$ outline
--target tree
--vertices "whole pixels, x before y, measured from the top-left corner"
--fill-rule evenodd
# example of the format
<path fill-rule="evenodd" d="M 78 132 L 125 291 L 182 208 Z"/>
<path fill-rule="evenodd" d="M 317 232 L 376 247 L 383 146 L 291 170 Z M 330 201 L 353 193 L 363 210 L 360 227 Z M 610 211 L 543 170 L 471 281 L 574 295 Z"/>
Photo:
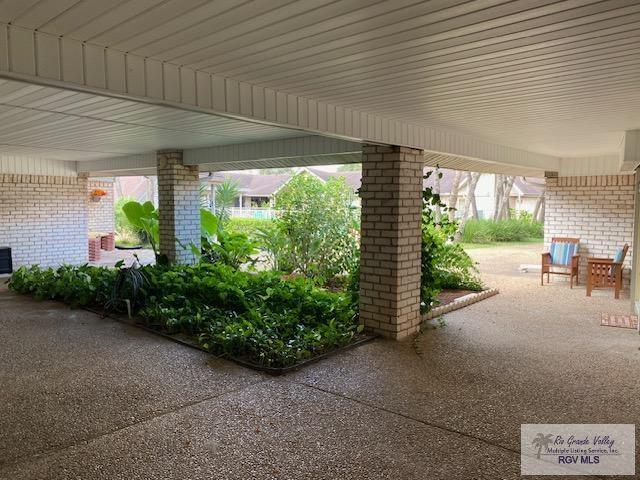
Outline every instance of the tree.
<path fill-rule="evenodd" d="M 459 219 L 459 223 L 458 230 L 456 234 L 456 240 L 459 240 L 466 222 L 469 217 L 470 211 L 475 203 L 475 190 L 481 174 L 476 172 L 467 172 L 466 176 L 467 190 L 465 201 L 461 215 Z"/>
<path fill-rule="evenodd" d="M 238 197 L 239 193 L 237 182 L 227 178 L 221 183 L 216 186 L 214 196 L 214 210 L 223 221 L 229 218 L 229 209 L 234 206 L 235 199 Z"/>
<path fill-rule="evenodd" d="M 441 221 L 442 210 L 441 203 L 439 200 L 441 191 L 440 182 L 442 175 L 438 166 L 436 166 L 434 172 L 433 170 L 434 176 L 434 185 L 432 191 L 433 194 L 438 196 L 438 201 L 434 203 L 435 224 L 439 225 Z M 431 172 L 427 176 L 431 175 Z"/>
<path fill-rule="evenodd" d="M 497 219 L 502 220 L 508 219 L 510 214 L 509 207 L 509 200 L 511 191 L 515 180 L 515 176 L 503 176 L 502 198 L 501 201 Z"/>
<path fill-rule="evenodd" d="M 456 171 L 454 177 L 451 188 L 448 205 L 451 214 L 449 214 L 453 217 L 457 208 L 457 204 L 458 200 L 460 186 L 463 172 L 461 171 Z"/>
<path fill-rule="evenodd" d="M 500 209 L 502 204 L 502 198 L 504 185 L 503 180 L 504 180 L 504 176 L 500 174 L 495 174 L 494 195 L 494 207 L 493 218 L 495 221 L 499 220 Z"/>

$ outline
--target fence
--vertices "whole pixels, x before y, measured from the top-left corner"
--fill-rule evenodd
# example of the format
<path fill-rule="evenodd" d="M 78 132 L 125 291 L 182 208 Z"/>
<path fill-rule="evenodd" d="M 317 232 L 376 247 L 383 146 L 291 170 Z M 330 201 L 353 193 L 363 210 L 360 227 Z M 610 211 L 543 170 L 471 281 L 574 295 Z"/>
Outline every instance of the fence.
<path fill-rule="evenodd" d="M 245 218 L 268 219 L 272 219 L 277 215 L 278 211 L 274 209 L 270 208 L 244 207 L 246 208 L 233 207 L 229 209 L 230 213 L 230 217 Z"/>

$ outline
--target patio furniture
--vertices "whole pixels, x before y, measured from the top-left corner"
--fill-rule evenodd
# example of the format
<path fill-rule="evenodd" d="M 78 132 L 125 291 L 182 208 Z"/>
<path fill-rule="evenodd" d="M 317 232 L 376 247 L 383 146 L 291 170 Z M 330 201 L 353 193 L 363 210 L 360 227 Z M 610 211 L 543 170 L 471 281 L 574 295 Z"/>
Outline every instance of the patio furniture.
<path fill-rule="evenodd" d="M 624 267 L 623 263 L 629 248 L 629 244 L 625 244 L 623 248 L 619 249 L 616 253 L 614 259 L 600 258 L 587 258 L 587 296 L 591 296 L 593 288 L 614 288 L 614 298 L 619 300 L 619 295 L 622 284 L 622 276 Z"/>
<path fill-rule="evenodd" d="M 575 283 L 578 284 L 579 257 L 578 251 L 579 243 L 579 238 L 557 237 L 553 237 L 550 245 L 549 252 L 542 253 L 541 272 L 541 285 L 544 285 L 544 275 L 547 274 L 547 283 L 549 283 L 551 274 L 558 275 L 570 276 L 570 288 L 573 288 L 573 279 L 575 276 Z"/>

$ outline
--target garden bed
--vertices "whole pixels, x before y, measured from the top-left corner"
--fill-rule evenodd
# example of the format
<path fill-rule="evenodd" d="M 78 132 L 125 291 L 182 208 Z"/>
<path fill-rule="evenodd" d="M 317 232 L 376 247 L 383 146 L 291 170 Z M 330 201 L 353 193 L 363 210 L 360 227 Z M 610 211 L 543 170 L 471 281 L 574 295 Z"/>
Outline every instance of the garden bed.
<path fill-rule="evenodd" d="M 357 306 L 349 292 L 331 292 L 316 286 L 313 281 L 305 278 L 284 278 L 277 272 L 245 272 L 223 265 L 199 264 L 192 266 L 153 266 L 109 268 L 88 266 L 64 266 L 57 269 L 33 267 L 20 269 L 13 274 L 9 287 L 20 293 L 32 294 L 39 299 L 61 300 L 73 307 L 82 307 L 120 317 L 127 304 L 137 323 L 148 329 L 249 366 L 274 373 L 283 373 L 365 339 L 357 317 Z"/>
<path fill-rule="evenodd" d="M 227 359 L 242 366 L 277 376 L 299 369 L 324 359 L 367 343 L 375 339 L 375 336 L 361 333 L 355 335 L 351 342 L 345 345 L 311 357 L 291 365 L 283 367 L 272 367 L 261 365 L 246 357 L 223 355 L 217 355 L 217 357 Z M 210 353 L 207 349 L 203 348 L 193 337 L 183 333 L 177 333 L 173 334 L 164 332 L 162 330 L 145 325 L 143 322 L 120 315 L 117 316 L 109 315 L 108 316 L 128 325 L 135 326 L 151 333 L 159 335 L 167 339 L 180 344 L 203 352 Z M 101 314 L 99 311 L 91 310 L 94 313 Z"/>

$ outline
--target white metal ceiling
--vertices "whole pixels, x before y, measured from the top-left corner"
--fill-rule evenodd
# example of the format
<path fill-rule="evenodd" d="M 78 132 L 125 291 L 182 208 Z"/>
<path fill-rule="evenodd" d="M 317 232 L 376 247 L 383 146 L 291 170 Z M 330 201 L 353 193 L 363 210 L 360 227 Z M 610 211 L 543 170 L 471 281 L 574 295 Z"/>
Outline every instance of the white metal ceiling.
<path fill-rule="evenodd" d="M 616 151 L 624 130 L 640 128 L 640 0 L 380 0 L 122 0 L 5 0 L 0 2 L 0 21 L 222 75 L 306 97 L 428 126 L 444 127 L 503 144 L 558 156 L 594 155 Z"/>
<path fill-rule="evenodd" d="M 300 132 L 190 111 L 59 89 L 0 79 L 0 154 L 42 157 L 54 159 L 81 161 L 151 151 L 164 148 L 192 148 L 302 136 Z"/>

